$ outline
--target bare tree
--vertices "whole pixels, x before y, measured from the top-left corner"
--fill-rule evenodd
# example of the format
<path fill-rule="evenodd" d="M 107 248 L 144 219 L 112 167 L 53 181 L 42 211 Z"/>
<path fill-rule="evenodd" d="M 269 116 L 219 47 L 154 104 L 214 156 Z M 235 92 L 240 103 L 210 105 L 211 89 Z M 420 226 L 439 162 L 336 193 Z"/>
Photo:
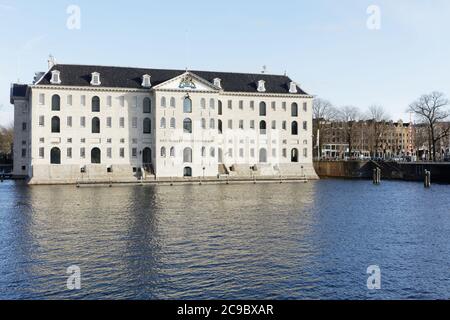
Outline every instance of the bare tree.
<path fill-rule="evenodd" d="M 338 118 L 340 122 L 342 122 L 344 133 L 346 138 L 346 142 L 349 146 L 349 150 L 350 156 L 353 149 L 353 145 L 355 133 L 356 127 L 357 129 L 358 122 L 361 118 L 361 114 L 358 108 L 353 106 L 343 106 L 338 111 Z"/>
<path fill-rule="evenodd" d="M 13 141 L 13 135 L 14 131 L 13 129 L 13 125 L 9 125 L 6 127 L 1 127 L 0 125 L 0 157 L 4 159 L 6 158 L 10 158 L 11 156 L 11 152 Z"/>
<path fill-rule="evenodd" d="M 389 115 L 385 111 L 383 107 L 378 105 L 373 105 L 368 108 L 367 118 L 369 121 L 369 127 L 368 138 L 370 147 L 370 151 L 373 157 L 378 155 L 383 152 L 383 147 L 381 144 L 384 135 L 387 129 L 389 122 Z"/>
<path fill-rule="evenodd" d="M 319 149 L 319 155 L 322 149 L 323 138 L 327 133 L 330 127 L 327 122 L 335 120 L 337 115 L 337 111 L 330 101 L 324 99 L 316 98 L 313 102 L 313 124 L 314 128 L 313 132 L 314 136 L 314 145 Z"/>
<path fill-rule="evenodd" d="M 442 130 L 437 131 L 437 125 L 441 122 L 448 118 L 450 114 L 447 108 L 449 101 L 442 92 L 432 92 L 431 94 L 423 95 L 409 106 L 408 111 L 415 113 L 419 121 L 423 123 L 427 126 L 428 134 L 429 134 L 428 139 L 429 152 L 431 152 L 432 160 L 436 162 L 436 144 L 443 138 L 449 136 L 450 130 L 448 127 Z"/>

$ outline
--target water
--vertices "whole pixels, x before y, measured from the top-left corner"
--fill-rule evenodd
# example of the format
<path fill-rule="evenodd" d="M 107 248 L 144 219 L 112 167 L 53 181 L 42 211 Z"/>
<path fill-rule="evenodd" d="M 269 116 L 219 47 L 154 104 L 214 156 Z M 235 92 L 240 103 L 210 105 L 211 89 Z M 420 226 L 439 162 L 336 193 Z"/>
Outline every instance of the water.
<path fill-rule="evenodd" d="M 49 186 L 29 187 L 13 182 L 0 183 L 0 299 L 191 299 L 425 299 L 450 298 L 450 213 L 449 186 L 435 185 L 426 191 L 421 183 L 383 182 L 381 186 L 374 186 L 368 181 L 323 180 L 306 184 L 277 184 L 202 186 L 133 186 L 106 188 L 76 188 L 72 186 Z M 66 287 L 66 268 L 72 265 L 80 266 L 82 275 L 82 290 L 69 292 Z M 382 290 L 372 291 L 367 290 L 367 268 L 370 264 L 380 266 L 382 274 Z"/>

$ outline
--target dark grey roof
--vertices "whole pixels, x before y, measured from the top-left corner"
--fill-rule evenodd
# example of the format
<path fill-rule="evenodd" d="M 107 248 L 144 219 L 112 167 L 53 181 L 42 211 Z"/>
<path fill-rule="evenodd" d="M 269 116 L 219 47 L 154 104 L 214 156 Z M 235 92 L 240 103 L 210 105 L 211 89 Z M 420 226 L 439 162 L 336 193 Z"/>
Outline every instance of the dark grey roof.
<path fill-rule="evenodd" d="M 11 86 L 10 99 L 10 103 L 13 104 L 15 98 L 26 98 L 28 93 L 28 89 L 29 87 L 28 85 L 20 84 L 14 84 Z"/>
<path fill-rule="evenodd" d="M 145 73 L 151 76 L 152 87 L 183 74 L 184 70 L 147 69 L 139 68 L 99 66 L 75 65 L 60 64 L 53 67 L 36 85 L 50 85 L 51 71 L 56 70 L 60 71 L 61 85 L 66 86 L 90 86 L 91 76 L 92 72 L 99 72 L 101 75 L 101 87 L 132 88 L 141 88 L 142 77 Z M 257 84 L 259 80 L 265 80 L 266 93 L 289 94 L 290 77 L 280 75 L 258 74 L 236 73 L 201 71 L 189 70 L 191 72 L 212 83 L 214 78 L 219 78 L 222 80 L 221 84 L 224 91 L 233 92 L 249 92 L 253 93 L 257 92 Z M 300 87 L 297 94 L 307 94 Z"/>

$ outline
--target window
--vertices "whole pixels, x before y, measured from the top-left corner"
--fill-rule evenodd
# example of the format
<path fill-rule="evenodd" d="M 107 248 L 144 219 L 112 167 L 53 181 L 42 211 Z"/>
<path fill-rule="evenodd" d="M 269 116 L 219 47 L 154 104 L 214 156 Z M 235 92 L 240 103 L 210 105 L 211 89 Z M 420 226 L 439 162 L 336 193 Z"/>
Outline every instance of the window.
<path fill-rule="evenodd" d="M 255 150 L 256 149 L 252 148 L 250 150 L 250 157 L 253 158 L 255 157 Z"/>
<path fill-rule="evenodd" d="M 53 164 L 61 164 L 61 152 L 59 148 L 55 147 L 51 149 L 50 159 L 50 163 Z"/>
<path fill-rule="evenodd" d="M 291 125 L 291 134 L 294 135 L 298 135 L 298 123 L 295 121 L 293 121 Z"/>
<path fill-rule="evenodd" d="M 166 102 L 166 98 L 165 97 L 161 97 L 161 106 L 162 108 L 166 108 L 167 104 Z"/>
<path fill-rule="evenodd" d="M 80 127 L 85 128 L 86 124 L 86 119 L 84 116 L 80 118 Z"/>
<path fill-rule="evenodd" d="M 176 119 L 172 117 L 170 120 L 170 128 L 172 129 L 176 129 Z"/>
<path fill-rule="evenodd" d="M 22 148 L 21 153 L 22 158 L 25 158 L 26 157 L 27 149 L 26 148 Z"/>
<path fill-rule="evenodd" d="M 291 150 L 291 162 L 295 163 L 299 162 L 298 153 L 298 149 L 295 149 L 295 148 Z"/>
<path fill-rule="evenodd" d="M 215 149 L 216 148 L 212 147 L 210 149 L 210 157 L 215 158 Z"/>
<path fill-rule="evenodd" d="M 143 113 L 151 113 L 151 99 L 147 97 L 145 99 L 144 97 L 143 104 Z"/>
<path fill-rule="evenodd" d="M 231 111 L 232 107 L 232 100 L 228 100 L 228 109 L 230 109 Z"/>
<path fill-rule="evenodd" d="M 112 126 L 112 119 L 111 117 L 107 117 L 106 120 L 106 126 L 109 128 L 113 127 Z"/>
<path fill-rule="evenodd" d="M 183 112 L 186 113 L 192 113 L 192 101 L 189 97 L 185 97 L 183 104 Z"/>
<path fill-rule="evenodd" d="M 243 110 L 243 107 L 244 103 L 241 99 L 239 102 L 239 109 L 242 110 Z"/>
<path fill-rule="evenodd" d="M 272 101 L 271 106 L 272 110 L 275 111 L 276 111 L 276 102 L 274 101 Z"/>
<path fill-rule="evenodd" d="M 202 118 L 201 121 L 201 127 L 202 129 L 206 129 L 206 119 Z"/>
<path fill-rule="evenodd" d="M 142 76 L 142 84 L 141 82 L 142 87 L 149 88 L 151 87 L 151 76 L 147 74 L 146 74 Z"/>
<path fill-rule="evenodd" d="M 233 129 L 233 120 L 229 119 L 231 120 L 228 120 L 228 129 L 231 129 L 229 130 Z"/>
<path fill-rule="evenodd" d="M 282 149 L 282 154 L 283 158 L 286 158 L 287 156 L 287 149 L 285 148 Z"/>
<path fill-rule="evenodd" d="M 40 117 L 39 115 L 39 126 L 43 127 L 44 125 L 45 127 L 45 117 L 41 115 Z"/>
<path fill-rule="evenodd" d="M 192 168 L 188 167 L 185 167 L 183 173 L 184 171 L 183 175 L 184 173 L 184 177 L 192 177 Z"/>
<path fill-rule="evenodd" d="M 307 104 L 305 101 L 303 104 L 303 111 L 307 112 L 308 108 L 307 109 Z"/>
<path fill-rule="evenodd" d="M 203 97 L 201 100 L 201 107 L 202 109 L 206 109 L 206 101 Z"/>
<path fill-rule="evenodd" d="M 61 82 L 60 76 L 60 72 L 56 70 L 54 70 L 50 73 L 52 74 L 50 81 L 51 84 L 60 84 Z"/>
<path fill-rule="evenodd" d="M 67 138 L 67 143 L 72 143 L 72 138 Z"/>
<path fill-rule="evenodd" d="M 287 122 L 286 121 L 282 121 L 282 128 L 283 130 L 287 130 Z"/>
<path fill-rule="evenodd" d="M 86 96 L 84 95 L 82 95 L 80 99 L 80 102 L 82 106 L 86 106 Z"/>
<path fill-rule="evenodd" d="M 306 158 L 308 157 L 308 150 L 309 149 L 305 148 L 303 150 L 303 157 Z"/>
<path fill-rule="evenodd" d="M 121 107 L 124 107 L 125 105 L 125 98 L 126 97 L 123 96 L 119 97 L 119 102 Z"/>
<path fill-rule="evenodd" d="M 297 117 L 298 115 L 298 104 L 296 103 L 292 103 L 291 108 L 291 116 L 293 117 Z"/>
<path fill-rule="evenodd" d="M 219 100 L 218 103 L 218 115 L 222 115 L 223 114 L 222 110 L 223 112 L 222 107 L 222 101 Z"/>
<path fill-rule="evenodd" d="M 72 106 L 73 102 L 73 100 L 72 95 L 68 95 L 67 98 L 67 105 Z"/>
<path fill-rule="evenodd" d="M 108 107 L 112 107 L 112 97 L 111 96 L 107 96 L 107 105 Z"/>
<path fill-rule="evenodd" d="M 160 155 L 163 159 L 164 158 L 166 157 L 166 148 L 164 147 L 162 147 L 160 151 Z"/>
<path fill-rule="evenodd" d="M 80 149 L 80 156 L 81 158 L 85 158 L 85 148 L 83 147 L 81 148 Z"/>
<path fill-rule="evenodd" d="M 233 150 L 234 149 L 230 148 L 228 150 L 228 155 L 231 159 L 233 156 Z"/>
<path fill-rule="evenodd" d="M 254 120 L 250 120 L 250 129 L 255 129 L 255 121 Z"/>
<path fill-rule="evenodd" d="M 190 148 L 185 148 L 183 151 L 183 162 L 186 163 L 192 163 L 192 149 Z"/>
<path fill-rule="evenodd" d="M 52 98 L 52 111 L 60 111 L 60 96 L 58 95 L 53 95 Z"/>
<path fill-rule="evenodd" d="M 92 133 L 95 134 L 99 134 L 100 132 L 100 122 L 99 118 L 95 117 L 92 120 Z"/>
<path fill-rule="evenodd" d="M 250 101 L 250 109 L 253 110 L 255 109 L 255 102 L 254 101 Z"/>
<path fill-rule="evenodd" d="M 276 120 L 273 120 L 272 122 L 272 126 L 271 126 L 273 130 L 276 130 Z"/>
<path fill-rule="evenodd" d="M 170 157 L 175 157 L 175 147 L 171 147 L 170 152 Z"/>
<path fill-rule="evenodd" d="M 218 133 L 221 134 L 223 133 L 222 126 L 222 120 L 218 120 Z"/>
<path fill-rule="evenodd" d="M 51 123 L 51 132 L 54 133 L 60 133 L 60 118 L 56 116 L 52 118 Z"/>
<path fill-rule="evenodd" d="M 109 147 L 107 149 L 107 158 L 112 158 L 112 149 L 113 148 Z"/>
<path fill-rule="evenodd" d="M 175 108 L 176 106 L 176 101 L 174 97 L 171 97 L 170 102 L 170 107 Z"/>
<path fill-rule="evenodd" d="M 303 130 L 307 130 L 308 129 L 308 125 L 307 121 L 304 121 L 303 124 Z"/>
<path fill-rule="evenodd" d="M 138 120 L 137 117 L 133 117 L 132 120 L 132 128 L 137 128 L 138 124 Z"/>
<path fill-rule="evenodd" d="M 26 131 L 27 129 L 27 124 L 28 123 L 24 122 L 22 124 L 22 131 Z"/>
<path fill-rule="evenodd" d="M 161 129 L 165 129 L 166 127 L 166 119 L 164 116 L 162 119 L 161 117 L 160 123 L 160 127 Z"/>
<path fill-rule="evenodd" d="M 101 83 L 100 78 L 100 74 L 97 72 L 95 72 L 91 74 L 91 80 L 90 84 L 93 85 L 100 85 Z"/>
<path fill-rule="evenodd" d="M 67 153 L 67 158 L 71 159 L 72 157 L 72 148 L 70 147 L 66 149 Z"/>
<path fill-rule="evenodd" d="M 100 112 L 100 98 L 98 96 L 94 96 L 92 99 L 92 104 L 91 109 L 92 107 L 92 112 Z"/>
<path fill-rule="evenodd" d="M 239 156 L 240 158 L 244 158 L 244 150 L 245 149 L 241 148 L 239 150 Z"/>
<path fill-rule="evenodd" d="M 45 94 L 41 94 L 43 93 L 39 94 L 39 105 L 45 105 Z"/>
<path fill-rule="evenodd" d="M 68 116 L 67 119 L 67 127 L 72 127 L 72 116 Z"/>
<path fill-rule="evenodd" d="M 206 157 L 206 149 L 207 148 L 203 147 L 201 149 L 201 155 L 202 157 Z"/>
<path fill-rule="evenodd" d="M 287 111 L 287 103 L 286 102 L 282 102 L 282 107 L 283 111 Z"/>
<path fill-rule="evenodd" d="M 119 126 L 120 128 L 124 128 L 125 126 L 125 121 L 124 117 L 120 117 L 122 118 L 119 118 Z"/>
<path fill-rule="evenodd" d="M 93 148 L 91 151 L 91 163 L 94 164 L 100 164 L 101 162 L 101 152 L 99 148 Z"/>
<path fill-rule="evenodd" d="M 239 129 L 244 129 L 244 120 L 239 120 Z"/>
<path fill-rule="evenodd" d="M 210 99 L 210 101 L 209 105 L 210 109 L 215 109 L 215 100 L 214 99 Z"/>
<path fill-rule="evenodd" d="M 43 159 L 45 156 L 45 152 L 43 147 L 40 147 L 39 150 L 39 158 Z"/>
<path fill-rule="evenodd" d="M 192 133 L 192 120 L 188 118 L 186 118 L 183 122 L 183 127 L 184 133 Z"/>
<path fill-rule="evenodd" d="M 263 149 L 260 149 L 259 156 L 259 162 L 262 163 L 267 163 L 267 150 L 265 148 L 261 148 Z"/>
<path fill-rule="evenodd" d="M 260 102 L 259 109 L 259 115 L 261 116 L 265 116 L 267 115 L 266 104 L 265 102 Z"/>
<path fill-rule="evenodd" d="M 146 134 L 151 134 L 151 119 L 149 118 L 145 118 L 143 121 L 143 133 Z"/>
<path fill-rule="evenodd" d="M 260 124 L 260 133 L 261 135 L 265 135 L 266 133 L 267 128 L 266 127 L 266 123 L 265 121 L 261 121 Z"/>
<path fill-rule="evenodd" d="M 215 129 L 215 120 L 214 119 L 210 119 L 210 129 Z"/>
<path fill-rule="evenodd" d="M 123 147 L 119 149 L 119 154 L 120 158 L 124 158 L 125 156 L 125 150 Z"/>

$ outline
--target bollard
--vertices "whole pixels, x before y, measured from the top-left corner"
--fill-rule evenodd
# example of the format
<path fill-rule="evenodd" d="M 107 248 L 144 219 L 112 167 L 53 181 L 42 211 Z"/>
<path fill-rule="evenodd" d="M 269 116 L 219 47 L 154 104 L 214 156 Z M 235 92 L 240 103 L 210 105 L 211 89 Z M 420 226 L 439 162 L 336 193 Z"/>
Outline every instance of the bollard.
<path fill-rule="evenodd" d="M 431 171 L 425 170 L 424 184 L 425 188 L 430 188 L 431 186 Z"/>

